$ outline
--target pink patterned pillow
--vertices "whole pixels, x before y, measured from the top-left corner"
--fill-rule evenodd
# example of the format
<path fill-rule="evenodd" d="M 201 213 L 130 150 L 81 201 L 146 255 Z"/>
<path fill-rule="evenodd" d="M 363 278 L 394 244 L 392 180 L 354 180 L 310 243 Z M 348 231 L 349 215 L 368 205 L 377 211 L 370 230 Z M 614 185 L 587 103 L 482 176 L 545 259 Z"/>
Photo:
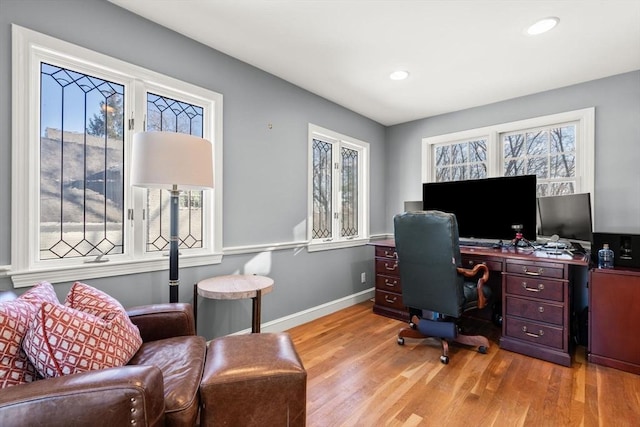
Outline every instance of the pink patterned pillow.
<path fill-rule="evenodd" d="M 52 285 L 48 282 L 40 282 L 20 296 L 19 299 L 33 303 L 39 305 L 44 302 L 48 302 L 54 304 L 59 304 L 58 298 Z"/>
<path fill-rule="evenodd" d="M 53 286 L 47 282 L 41 282 L 26 292 L 17 299 L 0 303 L 0 388 L 35 381 L 38 377 L 38 372 L 30 361 L 21 346 L 22 341 L 40 305 L 44 302 L 59 304 Z"/>
<path fill-rule="evenodd" d="M 24 338 L 23 347 L 27 355 L 40 374 L 46 378 L 124 365 L 132 358 L 142 343 L 138 329 L 131 323 L 124 312 L 108 320 L 66 306 L 44 303 L 40 308 L 33 323 Z"/>

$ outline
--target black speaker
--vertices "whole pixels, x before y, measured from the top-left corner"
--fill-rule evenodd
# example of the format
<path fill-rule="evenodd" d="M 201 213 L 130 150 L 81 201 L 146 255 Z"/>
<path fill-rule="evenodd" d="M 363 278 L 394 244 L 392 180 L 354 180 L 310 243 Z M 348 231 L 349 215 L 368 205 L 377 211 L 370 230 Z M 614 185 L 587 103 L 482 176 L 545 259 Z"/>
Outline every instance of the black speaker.
<path fill-rule="evenodd" d="M 608 243 L 610 248 L 614 253 L 614 266 L 640 268 L 640 235 L 634 234 L 604 233 L 594 232 L 591 252 L 593 262 L 597 265 L 598 259 L 598 251 L 602 248 L 603 244 Z"/>

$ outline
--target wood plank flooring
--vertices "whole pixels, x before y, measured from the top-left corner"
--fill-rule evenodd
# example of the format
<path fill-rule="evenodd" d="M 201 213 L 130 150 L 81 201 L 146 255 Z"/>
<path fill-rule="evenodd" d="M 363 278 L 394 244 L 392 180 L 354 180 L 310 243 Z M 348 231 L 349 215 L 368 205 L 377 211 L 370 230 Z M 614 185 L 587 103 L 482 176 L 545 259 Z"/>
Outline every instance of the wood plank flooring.
<path fill-rule="evenodd" d="M 490 339 L 491 347 L 485 355 L 455 343 L 450 346 L 450 362 L 446 366 L 439 362 L 440 346 L 435 339 L 417 340 L 407 339 L 404 346 L 396 344 L 396 334 L 405 323 L 374 314 L 371 302 L 364 302 L 289 330 L 291 336 L 308 373 L 307 392 L 307 423 L 308 427 L 323 426 L 608 426 L 625 427 L 640 426 L 640 376 L 586 362 L 584 347 L 577 347 L 571 369 L 504 350 L 498 347 L 499 330 L 490 323 L 482 325 L 483 332 Z"/>

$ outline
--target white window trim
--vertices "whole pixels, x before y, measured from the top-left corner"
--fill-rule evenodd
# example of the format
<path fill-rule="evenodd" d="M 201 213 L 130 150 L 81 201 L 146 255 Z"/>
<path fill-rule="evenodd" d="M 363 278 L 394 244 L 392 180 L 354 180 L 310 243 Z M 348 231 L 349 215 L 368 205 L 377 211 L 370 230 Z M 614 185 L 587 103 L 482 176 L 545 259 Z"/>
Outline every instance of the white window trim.
<path fill-rule="evenodd" d="M 309 123 L 308 128 L 308 187 L 307 248 L 308 252 L 352 247 L 366 245 L 369 241 L 369 222 L 370 218 L 369 207 L 370 176 L 369 143 L 344 135 L 322 127 Z M 340 238 L 327 242 L 312 238 L 313 218 L 313 138 L 318 138 L 341 143 L 358 149 L 361 157 L 359 164 L 362 168 L 359 183 L 359 237 L 350 239 L 344 239 Z"/>
<path fill-rule="evenodd" d="M 101 264 L 85 263 L 81 260 L 58 260 L 54 263 L 38 261 L 38 230 L 31 225 L 38 224 L 38 207 L 34 197 L 24 197 L 25 194 L 37 194 L 40 169 L 27 166 L 39 164 L 39 155 L 34 138 L 39 141 L 39 72 L 34 71 L 34 65 L 40 58 L 55 57 L 58 64 L 65 57 L 72 61 L 72 68 L 78 69 L 78 64 L 85 64 L 91 67 L 90 73 L 94 73 L 94 67 L 102 68 L 106 75 L 119 76 L 119 80 L 130 82 L 125 90 L 132 92 L 136 90 L 137 82 L 143 81 L 146 87 L 156 87 L 164 93 L 176 93 L 181 91 L 193 98 L 194 94 L 203 94 L 202 99 L 213 99 L 210 111 L 215 116 L 209 128 L 205 128 L 203 137 L 211 140 L 214 145 L 214 190 L 205 190 L 205 198 L 214 219 L 205 220 L 205 232 L 210 240 L 209 247 L 199 251 L 185 251 L 180 258 L 180 267 L 187 267 L 220 263 L 222 259 L 222 211 L 223 146 L 222 117 L 223 99 L 222 95 L 48 36 L 16 25 L 12 24 L 12 170 L 12 214 L 11 265 L 6 274 L 12 278 L 14 287 L 26 287 L 45 279 L 52 283 L 163 270 L 169 269 L 168 258 L 161 253 L 144 256 L 132 252 L 134 242 L 128 237 L 130 226 L 142 231 L 141 220 L 134 218 L 135 223 L 126 222 L 125 231 L 126 255 L 109 256 L 110 262 Z M 125 168 L 125 206 L 133 207 L 133 197 L 141 197 L 145 189 L 130 189 L 128 171 Z M 130 155 L 130 143 L 133 133 L 143 129 L 141 115 L 136 121 L 133 132 L 125 129 L 125 155 Z M 147 111 L 144 107 L 137 105 L 127 105 L 127 111 Z M 30 141 L 19 144 L 15 141 Z"/>
<path fill-rule="evenodd" d="M 576 122 L 577 142 L 576 147 L 577 159 L 577 191 L 581 193 L 591 193 L 591 216 L 595 220 L 595 130 L 595 107 L 582 109 L 532 118 L 441 135 L 423 138 L 421 147 L 422 163 L 422 183 L 435 181 L 435 170 L 433 166 L 433 145 L 438 144 L 487 138 L 488 155 L 487 159 L 488 171 L 488 177 L 503 176 L 503 166 L 500 142 L 500 134 L 570 122 Z"/>
<path fill-rule="evenodd" d="M 595 181 L 594 165 L 595 153 L 595 107 L 543 116 L 468 130 L 430 137 L 422 138 L 422 182 L 433 182 L 435 178 L 435 171 L 433 167 L 432 145 L 477 139 L 487 138 L 488 156 L 487 160 L 488 166 L 488 177 L 503 176 L 503 163 L 501 159 L 500 144 L 500 135 L 504 133 L 533 128 L 549 126 L 560 123 L 577 122 L 578 141 L 576 146 L 577 156 L 577 169 L 576 173 L 579 178 L 579 192 L 591 192 L 592 204 L 593 209 Z"/>

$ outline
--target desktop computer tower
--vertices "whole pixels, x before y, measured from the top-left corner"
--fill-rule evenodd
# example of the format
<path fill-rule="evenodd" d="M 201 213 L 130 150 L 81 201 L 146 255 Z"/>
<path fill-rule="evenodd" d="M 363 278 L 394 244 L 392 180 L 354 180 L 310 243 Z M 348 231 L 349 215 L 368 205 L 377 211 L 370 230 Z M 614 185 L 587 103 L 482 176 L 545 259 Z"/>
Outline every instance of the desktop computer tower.
<path fill-rule="evenodd" d="M 598 261 L 598 250 L 602 248 L 603 244 L 608 243 L 610 248 L 614 253 L 614 266 L 640 268 L 640 235 L 634 234 L 608 233 L 604 233 L 594 232 L 591 250 L 592 261 L 597 265 Z"/>

